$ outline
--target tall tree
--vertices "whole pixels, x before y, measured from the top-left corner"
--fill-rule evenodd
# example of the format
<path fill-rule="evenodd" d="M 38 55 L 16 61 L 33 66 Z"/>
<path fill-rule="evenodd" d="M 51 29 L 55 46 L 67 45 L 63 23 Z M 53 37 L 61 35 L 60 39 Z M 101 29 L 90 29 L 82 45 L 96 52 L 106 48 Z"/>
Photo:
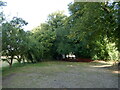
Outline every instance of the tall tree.
<path fill-rule="evenodd" d="M 55 12 L 49 15 L 48 18 L 47 22 L 49 26 L 49 30 L 53 31 L 56 37 L 55 41 L 53 43 L 51 50 L 52 55 L 54 59 L 57 59 L 62 57 L 61 54 L 63 53 L 59 53 L 62 51 L 60 49 L 64 48 L 63 47 L 62 43 L 63 43 L 61 40 L 63 40 L 63 39 L 65 36 L 64 37 L 65 33 L 64 35 L 65 28 L 65 24 L 64 26 L 67 16 L 65 15 L 64 14 L 62 11 L 58 11 L 56 12 Z M 64 43 L 64 47 L 66 44 Z"/>
<path fill-rule="evenodd" d="M 8 59 L 4 59 L 11 65 L 9 66 L 12 66 L 13 60 L 15 57 L 15 56 L 19 56 L 22 55 L 23 51 L 24 52 L 25 47 L 25 43 L 24 41 L 25 37 L 25 33 L 22 28 L 21 25 L 24 25 L 22 24 L 27 25 L 25 24 L 27 23 L 23 22 L 20 21 L 25 21 L 19 18 L 17 18 L 10 21 L 11 22 L 6 22 L 2 24 L 2 34 L 3 32 L 2 39 L 2 46 L 3 56 L 4 54 L 7 58 Z M 17 23 L 17 22 L 21 22 L 21 23 Z"/>
<path fill-rule="evenodd" d="M 69 23 L 71 28 L 70 29 L 70 35 L 67 36 L 72 40 L 73 40 L 73 44 L 74 42 L 76 47 L 77 48 L 75 52 L 81 55 L 83 52 L 86 58 L 86 54 L 88 57 L 90 52 L 91 53 L 90 57 L 92 56 L 92 52 L 98 47 L 95 47 L 96 42 L 98 41 L 102 44 L 101 40 L 102 41 L 103 39 L 106 43 L 108 42 L 115 43 L 116 46 L 119 41 L 115 36 L 119 37 L 117 33 L 115 32 L 118 32 L 118 9 L 114 7 L 118 6 L 118 3 L 115 2 L 110 4 L 110 2 L 104 3 L 90 3 L 84 2 L 86 3 L 77 3 L 71 4 L 70 3 L 69 8 L 71 15 L 68 22 Z M 104 51 L 103 57 L 110 56 L 108 53 L 110 51 L 106 51 L 105 47 L 102 51 Z M 106 37 L 107 39 L 109 41 L 106 41 Z M 103 59 L 107 59 L 105 58 L 100 58 Z M 101 49 L 100 46 L 99 49 Z M 85 52 L 87 53 L 84 53 Z"/>

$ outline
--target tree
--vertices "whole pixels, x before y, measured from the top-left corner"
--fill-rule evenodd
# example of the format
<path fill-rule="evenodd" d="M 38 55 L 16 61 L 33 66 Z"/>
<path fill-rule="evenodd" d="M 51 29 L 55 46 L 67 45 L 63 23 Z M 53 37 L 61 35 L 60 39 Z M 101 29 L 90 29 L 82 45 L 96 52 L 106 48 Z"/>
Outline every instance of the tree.
<path fill-rule="evenodd" d="M 2 9 L 4 5 L 5 6 L 6 6 L 6 2 L 0 1 L 0 25 L 3 21 L 4 19 L 3 15 L 4 16 Z"/>
<path fill-rule="evenodd" d="M 37 27 L 32 30 L 33 35 L 32 36 L 35 41 L 36 41 L 38 49 L 37 49 L 39 53 L 38 54 L 40 55 L 38 55 L 40 59 L 38 60 L 42 60 L 44 58 L 48 58 L 45 56 L 51 56 L 48 54 L 51 54 L 50 50 L 52 46 L 55 39 L 55 33 L 53 31 L 49 30 L 48 24 L 45 23 L 41 24 L 41 25 Z"/>
<path fill-rule="evenodd" d="M 62 13 L 64 12 L 58 11 L 56 12 L 55 12 L 49 15 L 48 18 L 47 23 L 49 26 L 49 30 L 53 32 L 56 38 L 54 42 L 53 43 L 51 50 L 52 56 L 54 59 L 62 58 L 61 54 L 65 54 L 66 52 L 65 53 L 66 50 L 63 51 L 62 47 L 63 49 L 63 47 L 62 43 L 63 43 L 64 43 L 64 45 L 64 46 L 68 44 L 66 44 L 64 42 L 61 42 L 65 39 L 62 39 L 66 37 L 64 36 L 65 34 L 64 33 L 66 32 L 65 29 L 66 31 L 65 27 L 65 23 L 67 16 Z"/>
<path fill-rule="evenodd" d="M 25 40 L 24 35 L 25 37 L 25 33 L 21 27 L 23 25 L 27 25 L 25 24 L 27 23 L 23 22 L 20 21 L 25 21 L 20 18 L 15 18 L 17 19 L 14 19 L 9 22 L 3 23 L 2 26 L 2 31 L 3 35 L 2 36 L 2 43 L 3 41 L 2 45 L 3 51 L 2 49 L 3 55 L 4 55 L 8 58 L 4 60 L 6 60 L 9 64 L 11 66 L 12 66 L 13 60 L 15 57 L 16 55 L 17 57 L 21 56 L 22 58 L 22 53 L 24 52 L 25 46 L 25 42 L 24 42 Z M 18 61 L 20 61 L 20 60 L 18 57 Z M 22 23 L 16 23 L 19 22 L 20 22 Z M 18 24 L 22 24 L 20 25 Z"/>
<path fill-rule="evenodd" d="M 1 50 L 2 48 L 2 24 L 4 20 L 4 15 L 2 10 L 4 5 L 5 6 L 6 6 L 6 2 L 0 1 L 0 51 L 3 51 Z M 1 56 L 1 52 L 0 54 Z"/>
<path fill-rule="evenodd" d="M 92 58 L 93 57 L 92 55 L 97 48 L 98 50 L 97 42 L 101 43 L 102 45 L 103 46 L 99 46 L 99 50 L 101 51 L 97 51 L 96 54 L 99 52 L 100 52 L 98 56 L 99 56 L 99 59 L 109 59 L 107 58 L 111 56 L 107 53 L 110 51 L 106 50 L 106 45 L 103 44 L 102 40 L 108 45 L 110 43 L 115 43 L 115 46 L 111 47 L 112 48 L 117 47 L 115 48 L 119 48 L 117 43 L 120 42 L 118 40 L 119 35 L 115 32 L 118 32 L 118 9 L 116 8 L 115 7 L 119 5 L 119 4 L 115 2 L 110 4 L 110 2 L 104 3 L 90 3 L 84 2 L 86 3 L 77 3 L 71 4 L 70 3 L 69 8 L 71 15 L 68 20 L 68 22 L 70 29 L 70 34 L 68 36 L 73 42 L 75 45 L 75 49 L 76 47 L 75 53 L 77 53 L 77 55 L 81 56 L 85 55 L 86 58 L 87 56 Z M 104 46 L 104 48 L 101 47 Z M 110 52 L 112 52 L 111 50 Z M 114 55 L 112 56 L 114 57 Z M 112 58 L 114 59 L 116 58 Z M 117 50 L 116 51 L 117 53 Z M 118 58 L 118 55 L 117 56 Z"/>

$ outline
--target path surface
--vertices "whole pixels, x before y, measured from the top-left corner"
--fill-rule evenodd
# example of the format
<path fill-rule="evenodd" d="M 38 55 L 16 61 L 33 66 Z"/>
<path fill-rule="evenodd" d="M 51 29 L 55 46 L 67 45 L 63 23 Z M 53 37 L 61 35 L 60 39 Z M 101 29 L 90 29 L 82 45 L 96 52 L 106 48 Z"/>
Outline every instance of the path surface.
<path fill-rule="evenodd" d="M 106 65 L 101 64 L 85 63 L 78 63 L 72 62 L 64 64 L 63 62 L 60 62 L 56 64 L 55 63 L 50 65 L 42 66 L 36 66 L 32 67 L 30 66 L 21 67 L 20 69 L 15 72 L 11 73 L 3 78 L 3 88 L 118 88 L 118 74 L 104 67 Z"/>

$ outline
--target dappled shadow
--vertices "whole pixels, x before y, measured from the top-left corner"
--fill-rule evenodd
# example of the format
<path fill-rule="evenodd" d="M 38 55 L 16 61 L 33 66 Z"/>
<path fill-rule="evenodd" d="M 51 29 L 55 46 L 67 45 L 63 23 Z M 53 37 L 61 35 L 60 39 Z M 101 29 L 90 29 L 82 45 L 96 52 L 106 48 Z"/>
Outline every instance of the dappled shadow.
<path fill-rule="evenodd" d="M 119 69 L 117 63 L 116 65 L 112 65 L 103 67 L 100 67 L 111 71 L 113 72 L 111 73 L 119 73 L 120 75 L 120 67 Z"/>
<path fill-rule="evenodd" d="M 95 67 L 96 68 L 108 70 L 112 72 L 113 73 L 120 74 L 120 67 L 119 69 L 118 64 L 112 64 L 104 63 L 96 62 L 92 62 L 91 67 Z"/>

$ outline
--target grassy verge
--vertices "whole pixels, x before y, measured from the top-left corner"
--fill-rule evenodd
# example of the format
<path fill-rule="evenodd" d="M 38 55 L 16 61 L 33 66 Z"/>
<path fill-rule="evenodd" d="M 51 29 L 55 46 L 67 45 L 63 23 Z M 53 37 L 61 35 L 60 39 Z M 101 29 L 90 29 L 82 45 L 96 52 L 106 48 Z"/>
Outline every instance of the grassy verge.
<path fill-rule="evenodd" d="M 44 61 L 46 62 L 42 62 L 31 64 L 33 63 L 28 63 L 22 64 L 24 63 L 14 63 L 12 67 L 11 68 L 8 66 L 2 67 L 2 73 L 3 77 L 12 73 L 16 73 L 16 72 L 21 70 L 25 68 L 36 67 L 43 67 L 48 66 L 61 65 L 80 65 L 89 64 L 87 63 L 73 62 L 57 61 Z"/>
<path fill-rule="evenodd" d="M 20 67 L 24 67 L 25 65 L 26 64 L 14 63 L 12 67 L 11 68 L 8 66 L 2 67 L 2 75 L 4 76 L 17 71 Z"/>
<path fill-rule="evenodd" d="M 86 65 L 106 65 L 106 63 L 91 62 L 90 63 L 80 62 L 72 62 L 58 61 L 53 60 L 55 61 L 50 60 L 52 61 L 48 61 L 36 63 L 32 64 L 33 63 L 24 63 L 26 64 L 20 63 L 14 63 L 12 67 L 11 68 L 8 66 L 2 68 L 2 73 L 3 77 L 10 74 L 15 73 L 19 71 L 21 71 L 27 68 L 40 67 L 46 67 L 47 65 L 47 67 L 51 66 L 55 66 L 64 65 L 62 66 L 67 65 L 72 65 L 76 66 L 77 65 L 82 65 L 80 66 L 88 64 Z"/>

